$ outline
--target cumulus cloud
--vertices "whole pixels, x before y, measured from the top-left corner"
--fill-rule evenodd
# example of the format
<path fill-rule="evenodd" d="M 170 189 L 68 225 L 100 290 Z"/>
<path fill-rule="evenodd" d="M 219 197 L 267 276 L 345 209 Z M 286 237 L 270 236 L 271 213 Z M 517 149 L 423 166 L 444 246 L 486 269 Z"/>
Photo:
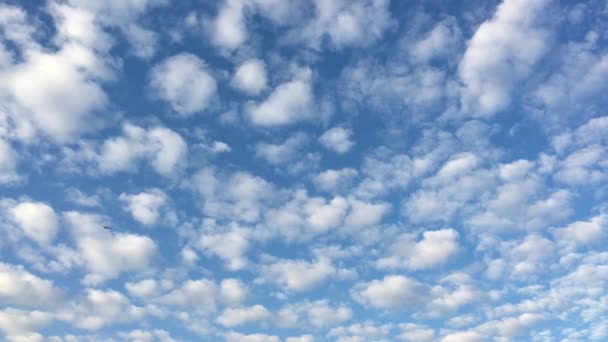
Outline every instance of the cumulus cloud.
<path fill-rule="evenodd" d="M 345 190 L 351 184 L 354 179 L 358 174 L 356 170 L 352 168 L 345 168 L 337 170 L 333 169 L 326 170 L 314 176 L 313 181 L 314 184 L 318 189 L 329 192 L 339 192 Z"/>
<path fill-rule="evenodd" d="M 199 238 L 196 246 L 205 253 L 219 257 L 226 263 L 226 267 L 230 270 L 239 270 L 245 268 L 249 262 L 245 255 L 250 246 L 250 232 L 246 229 L 235 227 L 225 231 L 221 231 L 204 233 Z"/>
<path fill-rule="evenodd" d="M 323 38 L 328 37 L 330 47 L 336 49 L 355 46 L 365 46 L 375 43 L 393 24 L 388 1 L 380 0 L 361 0 L 348 2 L 344 1 L 336 1 L 329 3 L 319 0 L 315 0 L 314 4 L 315 14 L 313 18 L 301 28 L 297 28 L 291 34 L 291 38 L 295 41 L 302 41 L 316 49 L 323 47 Z"/>
<path fill-rule="evenodd" d="M 510 105 L 514 89 L 518 83 L 530 76 L 534 67 L 549 48 L 549 31 L 541 23 L 542 16 L 549 1 L 545 0 L 526 1 L 518 0 L 506 0 L 500 4 L 492 18 L 481 24 L 469 42 L 459 67 L 459 75 L 464 85 L 461 98 L 462 110 L 465 115 L 476 116 L 488 116 L 505 109 Z"/>
<path fill-rule="evenodd" d="M 264 142 L 256 143 L 255 150 L 256 156 L 263 159 L 273 165 L 279 165 L 284 164 L 298 158 L 303 152 L 308 142 L 308 137 L 303 133 L 295 133 L 281 143 L 276 144 Z"/>
<path fill-rule="evenodd" d="M 0 70 L 0 95 L 3 99 L 0 130 L 5 131 L 15 138 L 31 141 L 40 133 L 44 136 L 59 142 L 73 141 L 82 134 L 94 131 L 103 125 L 103 116 L 96 115 L 109 107 L 109 100 L 101 84 L 110 81 L 114 76 L 106 51 L 110 45 L 106 43 L 108 39 L 95 23 L 91 14 L 64 4 L 60 5 L 52 3 L 50 7 L 56 25 L 59 48 L 54 51 L 45 50 L 36 40 L 34 34 L 36 25 L 20 7 L 4 6 L 0 8 L 2 18 L 8 18 L 0 24 L 4 30 L 14 32 L 5 38 L 14 43 L 18 51 L 24 58 L 18 61 L 12 61 Z"/>
<path fill-rule="evenodd" d="M 250 104 L 248 111 L 248 117 L 254 125 L 264 127 L 283 126 L 309 119 L 314 116 L 316 111 L 312 83 L 312 71 L 306 67 L 295 72 L 294 76 L 290 81 L 282 83 L 276 87 L 266 99 L 260 102 Z"/>
<path fill-rule="evenodd" d="M 392 245 L 390 255 L 377 261 L 378 267 L 397 268 L 402 267 L 414 270 L 431 268 L 444 263 L 458 251 L 459 247 L 458 240 L 459 235 L 454 229 L 443 229 L 435 231 L 424 231 L 422 240 L 417 242 L 415 236 L 410 234 L 402 234 Z"/>
<path fill-rule="evenodd" d="M 225 174 L 219 173 L 214 168 L 204 168 L 197 172 L 193 177 L 192 181 L 193 185 L 200 196 L 203 203 L 203 210 L 206 215 L 215 218 L 229 218 L 240 221 L 249 222 L 254 222 L 258 220 L 265 203 L 272 199 L 274 191 L 274 186 L 261 178 L 246 172 L 237 172 Z"/>
<path fill-rule="evenodd" d="M 155 224 L 159 217 L 161 208 L 167 203 L 167 196 L 159 189 L 148 189 L 150 190 L 140 193 L 131 195 L 123 193 L 118 198 L 126 204 L 125 210 L 129 211 L 134 219 L 144 225 L 151 225 Z"/>
<path fill-rule="evenodd" d="M 361 283 L 354 287 L 351 291 L 353 298 L 360 303 L 381 309 L 404 309 L 416 304 L 422 299 L 425 293 L 424 285 L 415 280 L 404 276 L 396 275 L 389 275 L 380 280 L 375 280 L 368 282 Z"/>
<path fill-rule="evenodd" d="M 192 54 L 188 53 L 183 53 L 170 57 L 154 67 L 150 72 L 150 86 L 155 95 L 169 104 L 171 108 L 176 114 L 184 116 L 202 112 L 210 106 L 216 92 L 217 84 L 214 78 L 208 70 L 204 61 Z"/>
<path fill-rule="evenodd" d="M 113 234 L 103 229 L 104 222 L 100 216 L 72 211 L 64 213 L 63 217 L 71 230 L 71 234 L 76 245 L 75 251 L 78 255 L 78 260 L 74 260 L 74 263 L 81 264 L 91 273 L 84 279 L 88 283 L 97 283 L 117 277 L 124 272 L 142 271 L 152 266 L 152 260 L 157 252 L 157 244 L 147 236 L 118 232 Z"/>
<path fill-rule="evenodd" d="M 133 171 L 140 161 L 144 160 L 148 161 L 155 171 L 164 176 L 170 177 L 186 163 L 188 151 L 188 145 L 181 136 L 173 130 L 160 126 L 147 129 L 127 123 L 122 127 L 123 135 L 118 137 L 107 139 L 100 148 L 99 155 L 95 157 L 101 172 L 110 174 L 122 171 Z"/>
<path fill-rule="evenodd" d="M 329 277 L 334 276 L 337 271 L 329 260 L 323 259 L 313 261 L 280 259 L 272 262 L 261 267 L 262 276 L 266 281 L 275 283 L 288 290 L 300 292 L 309 290 L 322 282 Z"/>
<path fill-rule="evenodd" d="M 233 327 L 241 325 L 250 322 L 254 322 L 265 321 L 271 318 L 272 316 L 271 312 L 262 305 L 256 305 L 246 308 L 228 308 L 223 311 L 217 319 L 217 322 L 221 324 L 226 327 Z"/>
<path fill-rule="evenodd" d="M 267 84 L 266 66 L 262 60 L 256 59 L 250 59 L 241 63 L 236 70 L 232 80 L 232 86 L 250 95 L 257 95 L 266 88 Z"/>
<path fill-rule="evenodd" d="M 353 132 L 349 129 L 341 127 L 335 127 L 330 129 L 325 132 L 320 136 L 319 141 L 324 147 L 335 152 L 339 154 L 344 154 L 348 152 L 355 144 L 351 139 Z"/>
<path fill-rule="evenodd" d="M 6 305 L 13 306 L 35 308 L 46 308 L 55 306 L 61 303 L 64 299 L 64 293 L 61 289 L 57 288 L 53 282 L 49 280 L 41 278 L 29 272 L 21 266 L 18 266 L 4 263 L 0 263 L 0 301 Z"/>
<path fill-rule="evenodd" d="M 45 203 L 37 202 L 21 202 L 12 208 L 11 211 L 13 218 L 20 226 L 26 236 L 35 241 L 41 244 L 49 244 L 54 240 L 59 228 L 59 221 L 54 209 Z"/>

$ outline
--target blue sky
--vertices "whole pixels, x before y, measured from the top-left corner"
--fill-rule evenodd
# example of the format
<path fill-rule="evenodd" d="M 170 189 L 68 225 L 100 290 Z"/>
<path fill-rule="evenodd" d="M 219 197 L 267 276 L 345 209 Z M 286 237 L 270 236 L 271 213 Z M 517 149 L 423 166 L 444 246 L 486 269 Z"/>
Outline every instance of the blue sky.
<path fill-rule="evenodd" d="M 506 0 L 502 1 L 274 0 L 169 1 L 165 0 L 82 0 L 8 1 L 0 4 L 0 335 L 6 341 L 252 341 L 256 342 L 369 341 L 604 341 L 608 339 L 608 126 L 605 91 L 608 87 L 608 3 L 601 1 Z"/>

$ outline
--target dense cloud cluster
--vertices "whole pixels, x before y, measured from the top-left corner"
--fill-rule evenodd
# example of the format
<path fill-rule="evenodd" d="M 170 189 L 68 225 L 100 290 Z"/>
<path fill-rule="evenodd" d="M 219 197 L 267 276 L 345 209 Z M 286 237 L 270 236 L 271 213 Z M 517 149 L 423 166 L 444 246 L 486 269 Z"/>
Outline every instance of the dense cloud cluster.
<path fill-rule="evenodd" d="M 504 0 L 500 1 L 282 0 L 236 0 L 177 2 L 162 0 L 48 0 L 37 2 L 6 1 L 0 7 L 0 340 L 64 342 L 79 341 L 221 341 L 234 342 L 397 341 L 608 341 L 608 102 L 603 94 L 608 86 L 608 6 L 605 1 Z"/>

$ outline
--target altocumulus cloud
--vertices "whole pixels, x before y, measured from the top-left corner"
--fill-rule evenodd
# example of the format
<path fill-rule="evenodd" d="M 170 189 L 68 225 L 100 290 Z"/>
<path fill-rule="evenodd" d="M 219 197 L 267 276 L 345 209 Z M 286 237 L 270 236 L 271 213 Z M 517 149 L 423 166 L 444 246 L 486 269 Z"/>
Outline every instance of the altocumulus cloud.
<path fill-rule="evenodd" d="M 608 103 L 603 93 L 608 83 L 607 9 L 605 1 L 500 0 L 459 2 L 375 0 L 227 0 L 174 3 L 164 0 L 47 0 L 40 2 L 9 1 L 0 4 L 0 320 L 0 341 L 233 341 L 244 342 L 385 341 L 607 341 L 608 236 Z"/>

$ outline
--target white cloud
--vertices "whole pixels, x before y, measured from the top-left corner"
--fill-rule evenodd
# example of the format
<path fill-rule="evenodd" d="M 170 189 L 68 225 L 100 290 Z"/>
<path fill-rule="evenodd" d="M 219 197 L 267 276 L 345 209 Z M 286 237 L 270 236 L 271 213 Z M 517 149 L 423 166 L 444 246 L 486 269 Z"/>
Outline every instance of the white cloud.
<path fill-rule="evenodd" d="M 571 248 L 575 248 L 584 246 L 601 245 L 608 235 L 608 215 L 604 214 L 600 214 L 587 221 L 577 221 L 570 224 L 565 227 L 554 229 L 553 233 L 556 237 L 558 242 Z"/>
<path fill-rule="evenodd" d="M 308 224 L 316 231 L 326 231 L 339 225 L 343 222 L 348 208 L 348 202 L 342 197 L 333 197 L 327 204 L 324 200 L 315 198 L 310 200 L 307 204 L 305 210 L 308 214 L 307 219 Z"/>
<path fill-rule="evenodd" d="M 425 63 L 436 58 L 446 57 L 458 50 L 462 41 L 461 32 L 455 21 L 456 20 L 446 19 L 437 23 L 430 32 L 427 33 L 423 38 L 416 42 L 410 52 L 415 61 Z"/>
<path fill-rule="evenodd" d="M 64 295 L 63 291 L 56 287 L 52 281 L 41 278 L 27 271 L 21 266 L 17 266 L 4 263 L 0 263 L 0 302 L 10 306 L 14 305 L 22 307 L 23 306 L 33 308 L 55 307 L 62 302 Z"/>
<path fill-rule="evenodd" d="M 146 314 L 145 310 L 132 304 L 127 297 L 118 291 L 112 290 L 87 289 L 86 294 L 83 298 L 78 298 L 70 307 L 65 309 L 58 315 L 63 319 L 69 321 L 79 328 L 90 330 L 98 330 L 104 327 L 117 323 L 124 323 L 142 319 Z"/>
<path fill-rule="evenodd" d="M 71 211 L 64 213 L 64 218 L 70 227 L 72 237 L 76 244 L 79 258 L 75 262 L 84 266 L 91 272 L 84 280 L 88 283 L 96 283 L 119 276 L 123 272 L 141 271 L 150 267 L 153 259 L 157 252 L 157 245 L 153 240 L 146 236 L 124 233 L 120 232 L 116 226 L 117 231 L 113 234 L 103 229 L 104 221 L 98 216 Z"/>
<path fill-rule="evenodd" d="M 217 15 L 208 27 L 209 31 L 210 37 L 214 44 L 226 49 L 231 50 L 238 48 L 244 43 L 248 35 L 245 19 L 243 11 L 246 3 L 244 0 L 225 0 L 221 6 Z"/>
<path fill-rule="evenodd" d="M 161 99 L 168 102 L 174 112 L 184 116 L 202 112 L 209 107 L 216 93 L 217 85 L 215 80 L 202 60 L 193 54 L 187 53 L 182 53 L 169 58 L 154 67 L 150 72 L 150 86 L 156 95 Z"/>
<path fill-rule="evenodd" d="M 366 321 L 361 323 L 355 323 L 348 326 L 342 326 L 331 329 L 327 335 L 330 336 L 340 336 L 347 337 L 347 336 L 359 338 L 366 340 L 375 340 L 385 338 L 389 333 L 392 328 L 392 324 L 376 325 L 370 321 Z"/>
<path fill-rule="evenodd" d="M 304 153 L 303 151 L 308 142 L 308 137 L 303 133 L 294 133 L 282 143 L 278 144 L 275 144 L 264 142 L 257 143 L 255 147 L 255 156 L 263 159 L 273 165 L 279 165 L 284 164 L 299 158 Z"/>
<path fill-rule="evenodd" d="M 316 49 L 321 49 L 323 37 L 329 37 L 330 48 L 339 49 L 354 46 L 367 46 L 379 40 L 387 29 L 394 25 L 389 10 L 389 1 L 381 0 L 372 1 L 368 0 L 326 2 L 322 0 L 314 1 L 315 17 L 302 27 L 297 27 L 289 34 L 294 41 L 303 41 L 310 46 Z"/>
<path fill-rule="evenodd" d="M 306 308 L 309 321 L 312 326 L 322 328 L 332 327 L 343 322 L 350 320 L 353 315 L 352 311 L 348 306 L 342 305 L 332 307 L 327 300 L 314 301 Z"/>
<path fill-rule="evenodd" d="M 53 209 L 47 204 L 39 202 L 21 202 L 12 208 L 11 211 L 13 218 L 20 226 L 26 236 L 41 244 L 49 244 L 55 239 L 59 226 L 57 215 Z"/>
<path fill-rule="evenodd" d="M 249 59 L 240 64 L 236 70 L 233 78 L 231 82 L 232 86 L 250 95 L 257 95 L 266 88 L 267 84 L 266 68 L 264 62 L 258 59 Z"/>
<path fill-rule="evenodd" d="M 459 250 L 458 239 L 459 235 L 454 229 L 443 229 L 435 231 L 424 231 L 422 240 L 416 242 L 415 235 L 409 234 L 403 234 L 394 242 L 390 248 L 390 255 L 377 261 L 378 267 L 397 268 L 402 267 L 413 270 L 428 269 L 445 263 Z"/>
<path fill-rule="evenodd" d="M 387 203 L 373 203 L 352 199 L 348 199 L 351 205 L 351 209 L 345 220 L 345 224 L 346 226 L 358 228 L 359 227 L 372 226 L 378 224 L 389 210 L 391 206 Z"/>
<path fill-rule="evenodd" d="M 329 277 L 335 275 L 337 271 L 329 260 L 323 259 L 310 262 L 303 260 L 294 260 L 280 259 L 265 265 L 261 266 L 262 277 L 267 281 L 275 283 L 289 290 L 300 292 L 309 290 L 316 286 Z"/>
<path fill-rule="evenodd" d="M 41 311 L 28 311 L 11 308 L 6 308 L 0 312 L 0 330 L 4 331 L 8 340 L 12 342 L 39 341 L 43 340 L 42 336 L 34 331 L 50 324 L 54 319 L 53 314 Z"/>
<path fill-rule="evenodd" d="M 321 135 L 319 139 L 320 143 L 325 147 L 339 154 L 344 154 L 350 150 L 355 144 L 351 139 L 352 137 L 352 130 L 346 128 L 340 127 L 335 127 L 328 130 Z"/>
<path fill-rule="evenodd" d="M 229 305 L 237 305 L 243 302 L 247 298 L 249 290 L 245 284 L 241 280 L 237 279 L 224 279 L 220 284 L 220 296 L 223 302 Z"/>
<path fill-rule="evenodd" d="M 147 191 L 131 195 L 123 193 L 118 198 L 126 204 L 125 210 L 131 213 L 132 217 L 143 225 L 152 225 L 156 223 L 160 214 L 160 209 L 167 203 L 167 196 L 159 189 L 149 189 Z"/>
<path fill-rule="evenodd" d="M 315 340 L 313 336 L 311 335 L 301 335 L 303 336 L 295 337 L 288 337 L 286 340 L 286 342 L 314 342 Z"/>
<path fill-rule="evenodd" d="M 441 339 L 441 342 L 481 342 L 486 340 L 486 337 L 476 332 L 472 331 L 466 331 L 462 332 L 457 332 L 448 334 Z"/>
<path fill-rule="evenodd" d="M 569 120 L 589 117 L 593 113 L 600 112 L 606 103 L 600 95 L 607 85 L 608 69 L 608 55 L 600 48 L 601 40 L 599 32 L 591 28 L 583 41 L 570 41 L 562 45 L 555 54 L 560 67 L 554 69 L 548 78 L 535 89 L 531 96 L 534 101 L 534 105 L 540 108 L 533 113 L 548 126 L 563 127 Z M 570 84 L 576 84 L 576 87 L 571 87 Z"/>
<path fill-rule="evenodd" d="M 481 24 L 469 42 L 462 60 L 459 66 L 459 75 L 464 84 L 461 97 L 462 111 L 464 115 L 479 116 L 489 116 L 508 107 L 511 102 L 512 93 L 517 84 L 532 74 L 535 65 L 545 53 L 549 46 L 549 32 L 538 23 L 548 2 L 544 0 L 527 1 L 523 0 L 505 0 L 500 4 L 492 18 Z"/>
<path fill-rule="evenodd" d="M 278 85 L 268 97 L 264 101 L 257 103 L 251 103 L 248 109 L 248 117 L 254 125 L 267 127 L 288 125 L 311 118 L 315 115 L 317 110 L 314 103 L 314 96 L 312 86 L 312 71 L 306 67 L 297 71 L 292 80 Z"/>
<path fill-rule="evenodd" d="M 17 50 L 24 58 L 18 62 L 0 70 L 0 93 L 4 100 L 0 131 L 5 131 L 15 138 L 30 141 L 37 137 L 39 133 L 56 141 L 63 142 L 74 140 L 82 134 L 94 131 L 102 125 L 105 119 L 97 114 L 108 107 L 109 101 L 100 83 L 111 80 L 114 76 L 106 54 L 107 45 L 105 34 L 96 26 L 91 15 L 66 5 L 58 5 L 53 3 L 49 8 L 56 24 L 58 49 L 52 52 L 46 50 L 35 41 L 33 33 L 36 27 L 35 23 L 30 22 L 23 11 L 15 7 L 3 7 L 3 11 L 11 19 L 1 24 L 6 30 L 15 32 L 6 38 L 14 42 Z M 71 96 L 77 92 L 80 96 Z"/>
<path fill-rule="evenodd" d="M 217 322 L 226 327 L 233 327 L 252 322 L 256 322 L 265 321 L 269 320 L 272 316 L 271 312 L 267 310 L 264 306 L 260 305 L 255 305 L 250 307 L 244 308 L 228 308 L 223 311 L 217 319 Z"/>
<path fill-rule="evenodd" d="M 129 282 L 125 283 L 125 287 L 130 295 L 137 297 L 144 298 L 142 299 L 154 297 L 160 293 L 160 287 L 157 281 L 153 279 L 145 279 L 138 282 Z"/>
<path fill-rule="evenodd" d="M 225 335 L 226 342 L 279 342 L 282 340 L 278 336 L 261 334 L 251 334 L 247 335 L 234 332 L 231 332 Z"/>
<path fill-rule="evenodd" d="M 226 231 L 211 232 L 202 234 L 197 242 L 196 246 L 206 253 L 217 256 L 225 262 L 228 269 L 233 271 L 240 270 L 246 267 L 249 262 L 245 255 L 250 246 L 250 231 L 236 227 Z"/>
<path fill-rule="evenodd" d="M 164 342 L 176 342 L 170 335 L 168 332 L 160 329 L 156 329 L 148 331 L 137 329 L 131 331 L 127 333 L 119 333 L 120 337 L 124 339 L 128 339 L 129 341 L 136 342 L 151 342 L 155 341 Z"/>
<path fill-rule="evenodd" d="M 321 190 L 329 192 L 339 192 L 343 190 L 347 189 L 354 179 L 358 174 L 356 170 L 352 168 L 345 168 L 337 170 L 332 169 L 326 170 L 318 174 L 313 178 L 313 182 L 316 187 Z"/>
<path fill-rule="evenodd" d="M 141 160 L 145 160 L 149 162 L 156 172 L 164 176 L 170 177 L 184 166 L 187 160 L 188 148 L 187 144 L 181 136 L 173 130 L 163 127 L 154 127 L 147 130 L 138 126 L 127 123 L 123 127 L 123 136 L 107 139 L 102 145 L 98 156 L 95 157 L 101 172 L 110 174 L 122 171 L 133 171 Z"/>
<path fill-rule="evenodd" d="M 71 202 L 81 206 L 90 207 L 95 207 L 100 205 L 100 199 L 98 195 L 90 195 L 86 194 L 79 189 L 75 188 L 68 188 L 66 191 L 66 199 Z"/>
<path fill-rule="evenodd" d="M 417 303 L 423 298 L 425 291 L 424 286 L 417 281 L 407 277 L 398 275 L 389 275 L 380 280 L 374 280 L 370 282 L 361 283 L 354 287 L 351 291 L 353 298 L 360 303 L 383 309 L 401 309 L 409 307 Z"/>
<path fill-rule="evenodd" d="M 207 279 L 199 279 L 195 280 L 188 280 L 179 287 L 164 295 L 161 300 L 163 303 L 172 305 L 183 308 L 195 308 L 206 311 L 215 309 L 218 300 L 217 291 L 217 286 L 214 282 Z"/>
<path fill-rule="evenodd" d="M 246 172 L 220 173 L 216 170 L 212 168 L 204 168 L 195 174 L 192 179 L 193 185 L 201 197 L 203 204 L 203 212 L 208 216 L 214 218 L 229 218 L 233 220 L 247 222 L 254 222 L 259 219 L 265 203 L 269 202 L 274 197 L 274 187 L 263 179 L 250 174 Z"/>

